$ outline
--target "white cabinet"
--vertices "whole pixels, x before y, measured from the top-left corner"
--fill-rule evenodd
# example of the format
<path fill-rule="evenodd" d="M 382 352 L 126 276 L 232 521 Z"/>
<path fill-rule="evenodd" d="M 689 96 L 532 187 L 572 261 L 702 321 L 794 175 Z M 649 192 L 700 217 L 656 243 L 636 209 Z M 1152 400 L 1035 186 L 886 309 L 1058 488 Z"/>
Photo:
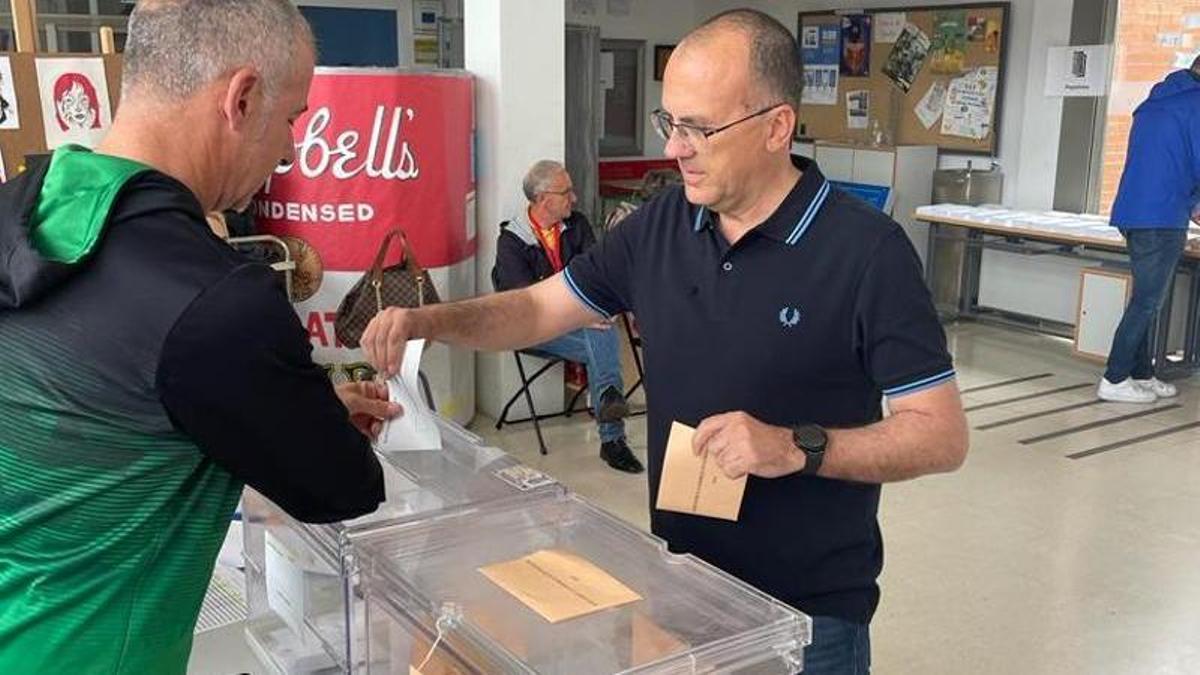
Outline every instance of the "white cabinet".
<path fill-rule="evenodd" d="M 1094 268 L 1081 270 L 1078 311 L 1074 349 L 1078 355 L 1098 360 L 1107 360 L 1114 335 L 1122 317 L 1132 286 L 1131 276 L 1128 272 Z"/>
<path fill-rule="evenodd" d="M 824 175 L 831 180 L 886 187 L 892 190 L 892 217 L 903 226 L 923 262 L 927 252 L 928 226 L 915 220 L 913 216 L 916 209 L 931 202 L 933 174 L 937 167 L 938 158 L 936 146 L 864 147 L 832 143 L 818 142 L 814 144 L 796 144 L 812 146 L 812 155 Z"/>

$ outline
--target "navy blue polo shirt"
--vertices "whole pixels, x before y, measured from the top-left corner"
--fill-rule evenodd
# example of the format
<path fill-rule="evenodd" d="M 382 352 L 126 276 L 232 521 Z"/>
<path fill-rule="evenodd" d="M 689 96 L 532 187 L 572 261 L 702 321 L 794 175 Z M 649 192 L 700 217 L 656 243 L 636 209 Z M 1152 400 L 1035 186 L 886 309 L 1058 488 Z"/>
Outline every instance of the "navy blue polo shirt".
<path fill-rule="evenodd" d="M 692 553 L 807 613 L 868 623 L 877 605 L 883 554 L 877 519 L 880 486 L 796 475 L 775 479 L 749 478 L 738 523 L 653 509 L 671 421 L 695 426 L 711 415 L 740 410 L 778 427 L 810 423 L 836 428 L 861 427 L 880 420 L 882 396 L 897 397 L 942 384 L 955 377 L 945 338 L 922 275 L 918 256 L 901 227 L 879 211 L 831 186 L 811 160 L 792 158 L 803 175 L 775 213 L 731 247 L 720 231 L 716 214 L 688 202 L 681 186 L 668 190 L 625 219 L 596 246 L 571 261 L 564 278 L 582 303 L 604 316 L 634 311 L 644 340 L 648 411 L 648 453 L 652 531 L 666 540 L 673 551 Z"/>

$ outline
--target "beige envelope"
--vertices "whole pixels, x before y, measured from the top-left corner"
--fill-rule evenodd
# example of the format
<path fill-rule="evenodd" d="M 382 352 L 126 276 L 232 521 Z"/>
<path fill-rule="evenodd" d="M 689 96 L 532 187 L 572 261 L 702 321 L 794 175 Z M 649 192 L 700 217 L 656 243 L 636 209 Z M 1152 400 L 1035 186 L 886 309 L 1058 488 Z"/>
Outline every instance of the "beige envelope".
<path fill-rule="evenodd" d="M 479 569 L 482 574 L 550 622 L 554 623 L 641 600 L 641 596 L 603 570 L 584 558 L 559 549 L 547 549 L 519 559 L 487 566 Z"/>
<path fill-rule="evenodd" d="M 746 485 L 746 477 L 731 481 L 706 454 L 697 457 L 692 450 L 692 440 L 696 430 L 678 422 L 673 422 L 666 450 L 656 506 L 660 510 L 671 511 L 737 521 Z"/>

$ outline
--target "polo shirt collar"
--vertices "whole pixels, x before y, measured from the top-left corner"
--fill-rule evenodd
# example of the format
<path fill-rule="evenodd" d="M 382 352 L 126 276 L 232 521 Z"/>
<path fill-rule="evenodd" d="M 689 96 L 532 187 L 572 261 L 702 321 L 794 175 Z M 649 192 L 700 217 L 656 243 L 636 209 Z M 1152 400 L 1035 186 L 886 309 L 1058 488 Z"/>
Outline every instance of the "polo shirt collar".
<path fill-rule="evenodd" d="M 773 214 L 752 230 L 787 245 L 796 245 L 811 225 L 828 199 L 832 186 L 822 174 L 814 161 L 794 154 L 791 159 L 795 167 L 802 172 L 802 176 Z M 717 223 L 717 215 L 705 207 L 697 207 L 692 228 L 697 232 L 714 227 Z"/>

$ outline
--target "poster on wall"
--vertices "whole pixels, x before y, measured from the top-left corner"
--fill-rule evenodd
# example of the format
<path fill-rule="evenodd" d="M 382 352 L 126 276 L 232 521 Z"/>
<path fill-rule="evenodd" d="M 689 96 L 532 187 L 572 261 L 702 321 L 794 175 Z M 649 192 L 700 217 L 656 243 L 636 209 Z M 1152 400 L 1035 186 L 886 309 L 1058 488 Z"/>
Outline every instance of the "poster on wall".
<path fill-rule="evenodd" d="M 99 58 L 65 59 L 37 58 L 36 65 L 46 145 L 50 150 L 69 143 L 92 147 L 98 144 L 111 126 L 111 110 L 103 60 Z"/>
<path fill-rule="evenodd" d="M 998 80 L 998 69 L 994 67 L 980 67 L 952 80 L 948 86 L 943 113 L 942 131 L 944 135 L 958 136 L 978 140 L 985 139 L 991 132 L 991 124 Z"/>
<path fill-rule="evenodd" d="M 870 91 L 866 90 L 855 90 L 846 93 L 847 125 L 848 129 L 862 130 L 868 128 L 868 123 L 870 112 Z"/>
<path fill-rule="evenodd" d="M 804 27 L 801 45 L 804 83 L 801 96 L 801 103 L 813 105 L 837 105 L 840 64 L 840 27 L 835 24 Z"/>
<path fill-rule="evenodd" d="M 308 111 L 295 122 L 295 163 L 279 168 L 251 203 L 251 212 L 262 232 L 301 240 L 320 258 L 321 276 L 309 289 L 310 296 L 295 306 L 309 337 L 315 361 L 325 366 L 334 381 L 369 378 L 373 375 L 361 350 L 349 348 L 339 340 L 335 328 L 338 307 L 349 290 L 370 267 L 386 235 L 395 228 L 403 230 L 417 262 L 428 271 L 439 297 L 445 301 L 475 296 L 475 183 L 472 148 L 474 131 L 473 82 L 469 75 L 428 74 L 318 67 L 311 86 Z M 440 413 L 461 422 L 474 414 L 473 354 L 443 345 L 430 345 L 422 363 Z M 384 265 L 395 265 L 404 256 L 399 246 L 392 246 Z"/>
<path fill-rule="evenodd" d="M 885 75 L 902 90 L 907 93 L 910 89 L 924 66 L 931 44 L 929 37 L 915 25 L 909 24 L 904 30 L 894 46 L 882 70 Z"/>
<path fill-rule="evenodd" d="M 14 130 L 20 128 L 20 119 L 17 100 L 15 92 L 15 83 L 13 77 L 9 56 L 0 56 L 0 129 Z"/>
<path fill-rule="evenodd" d="M 931 41 L 930 56 L 931 68 L 934 73 L 945 74 L 960 74 L 965 67 L 967 30 L 965 10 L 952 10 L 934 12 L 934 34 Z"/>
<path fill-rule="evenodd" d="M 852 15 L 841 17 L 841 75 L 849 77 L 869 77 L 870 65 L 871 25 L 871 15 Z"/>
<path fill-rule="evenodd" d="M 1103 96 L 1108 93 L 1108 80 L 1110 51 L 1108 45 L 1081 45 L 1068 47 L 1052 47 L 1048 49 L 1047 64 L 1047 72 L 1044 92 L 1047 97 L 1094 97 Z"/>

